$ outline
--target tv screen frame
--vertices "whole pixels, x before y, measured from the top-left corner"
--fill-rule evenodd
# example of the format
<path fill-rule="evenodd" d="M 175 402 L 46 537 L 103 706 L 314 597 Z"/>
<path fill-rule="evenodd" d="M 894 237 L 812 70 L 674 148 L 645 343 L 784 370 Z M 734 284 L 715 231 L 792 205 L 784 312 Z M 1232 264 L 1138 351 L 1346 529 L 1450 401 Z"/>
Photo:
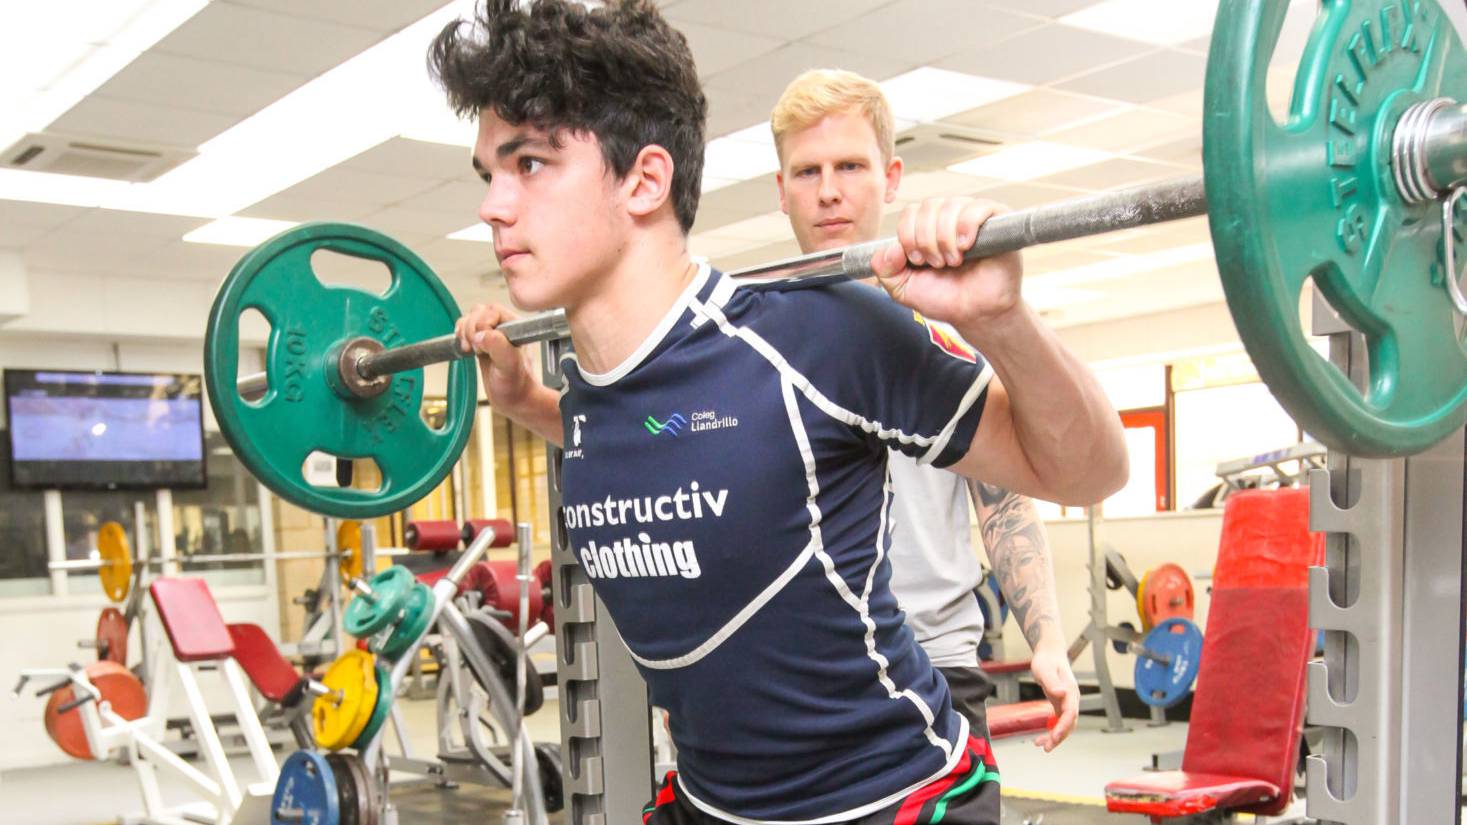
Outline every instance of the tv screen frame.
<path fill-rule="evenodd" d="M 2 383 L 6 409 L 6 435 L 10 448 L 8 472 L 12 488 L 20 490 L 91 490 L 96 491 L 182 489 L 206 489 L 208 485 L 208 450 L 205 435 L 205 417 L 202 376 L 196 373 L 34 368 L 5 368 Z M 164 478 L 142 475 L 145 470 L 139 470 L 140 477 L 132 479 L 103 472 L 111 465 L 124 464 L 132 466 L 151 464 L 184 464 L 192 462 L 171 460 L 116 462 L 112 461 L 56 460 L 50 463 L 74 466 L 82 470 L 74 478 L 33 480 L 22 476 L 20 464 L 36 464 L 48 462 L 32 460 L 23 462 L 16 458 L 14 401 L 19 390 L 37 382 L 39 376 L 49 374 L 75 375 L 101 378 L 164 379 L 192 385 L 195 391 L 178 397 L 183 400 L 192 399 L 197 406 L 199 453 L 197 474 L 188 478 Z"/>

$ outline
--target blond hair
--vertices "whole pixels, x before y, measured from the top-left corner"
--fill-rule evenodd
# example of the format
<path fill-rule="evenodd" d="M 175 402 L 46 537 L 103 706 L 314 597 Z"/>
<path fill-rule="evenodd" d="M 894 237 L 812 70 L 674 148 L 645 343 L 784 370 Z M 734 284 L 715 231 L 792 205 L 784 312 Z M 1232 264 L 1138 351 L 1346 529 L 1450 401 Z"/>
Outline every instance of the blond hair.
<path fill-rule="evenodd" d="M 850 71 L 835 69 L 816 69 L 804 72 L 788 85 L 777 102 L 771 114 L 771 127 L 779 157 L 783 162 L 783 141 L 786 135 L 811 127 L 828 115 L 857 111 L 872 125 L 883 162 L 889 163 L 894 155 L 894 120 L 888 103 L 879 86 L 868 78 Z"/>

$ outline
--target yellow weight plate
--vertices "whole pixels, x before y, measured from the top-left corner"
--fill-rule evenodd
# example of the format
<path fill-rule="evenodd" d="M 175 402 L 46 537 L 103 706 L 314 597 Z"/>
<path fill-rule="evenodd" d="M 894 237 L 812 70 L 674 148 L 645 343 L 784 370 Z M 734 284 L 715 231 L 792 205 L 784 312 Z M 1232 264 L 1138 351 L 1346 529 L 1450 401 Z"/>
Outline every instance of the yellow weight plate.
<path fill-rule="evenodd" d="M 338 528 L 336 536 L 337 551 L 341 554 L 338 561 L 339 570 L 342 582 L 348 585 L 353 578 L 364 578 L 364 567 L 362 549 L 362 533 L 360 521 L 343 520 Z"/>
<path fill-rule="evenodd" d="M 312 710 L 313 728 L 319 747 L 334 751 L 347 747 L 358 738 L 369 722 L 376 706 L 378 687 L 374 655 L 362 650 L 348 650 L 332 664 L 321 682 L 334 693 L 315 698 Z"/>
<path fill-rule="evenodd" d="M 113 602 L 122 603 L 129 595 L 133 570 L 133 561 L 125 529 L 114 520 L 102 524 L 98 531 L 97 548 L 102 564 L 98 572 L 103 591 Z"/>
<path fill-rule="evenodd" d="M 1136 592 L 1136 601 L 1138 614 L 1143 632 L 1149 632 L 1152 628 L 1146 606 L 1146 594 L 1147 582 L 1150 575 L 1150 569 L 1140 579 Z"/>

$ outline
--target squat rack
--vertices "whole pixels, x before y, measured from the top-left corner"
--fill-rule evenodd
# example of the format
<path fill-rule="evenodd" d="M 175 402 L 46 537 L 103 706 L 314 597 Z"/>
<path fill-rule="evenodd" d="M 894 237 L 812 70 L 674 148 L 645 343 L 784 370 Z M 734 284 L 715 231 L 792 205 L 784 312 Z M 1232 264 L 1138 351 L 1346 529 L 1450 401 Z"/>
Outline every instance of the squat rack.
<path fill-rule="evenodd" d="M 1311 472 L 1311 529 L 1327 533 L 1326 566 L 1310 570 L 1310 625 L 1325 630 L 1325 657 L 1309 666 L 1307 721 L 1326 730 L 1322 752 L 1307 759 L 1307 815 L 1337 825 L 1461 824 L 1463 667 L 1464 574 L 1467 435 L 1459 431 L 1428 451 L 1409 458 L 1365 460 L 1330 452 L 1326 468 Z M 638 825 L 637 815 L 654 792 L 652 726 L 647 690 L 615 628 L 574 559 L 561 509 L 562 450 L 547 444 L 547 479 L 552 523 L 553 596 L 557 618 L 557 663 L 567 811 L 571 825 Z M 1329 336 L 1332 362 L 1358 383 L 1367 376 L 1364 340 L 1315 295 L 1314 333 Z M 570 349 L 568 337 L 541 342 L 543 380 L 551 389 L 563 386 L 560 357 Z"/>

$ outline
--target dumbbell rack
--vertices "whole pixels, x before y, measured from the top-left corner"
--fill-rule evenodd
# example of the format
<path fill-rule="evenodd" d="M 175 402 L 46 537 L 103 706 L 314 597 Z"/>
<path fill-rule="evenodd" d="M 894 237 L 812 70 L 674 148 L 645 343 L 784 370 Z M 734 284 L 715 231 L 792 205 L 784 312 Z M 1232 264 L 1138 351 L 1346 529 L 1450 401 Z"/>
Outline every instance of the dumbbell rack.
<path fill-rule="evenodd" d="M 1427 452 L 1407 459 L 1363 460 L 1331 452 L 1327 468 L 1311 475 L 1311 529 L 1327 533 L 1325 567 L 1310 570 L 1310 625 L 1326 630 L 1324 660 L 1309 666 L 1307 722 L 1326 728 L 1322 751 L 1307 760 L 1307 813 L 1323 822 L 1350 825 L 1402 825 L 1460 823 L 1463 663 L 1464 433 L 1458 432 Z M 1364 378 L 1367 356 L 1361 336 L 1341 321 L 1315 293 L 1314 332 L 1330 336 L 1331 361 L 1357 383 Z"/>

